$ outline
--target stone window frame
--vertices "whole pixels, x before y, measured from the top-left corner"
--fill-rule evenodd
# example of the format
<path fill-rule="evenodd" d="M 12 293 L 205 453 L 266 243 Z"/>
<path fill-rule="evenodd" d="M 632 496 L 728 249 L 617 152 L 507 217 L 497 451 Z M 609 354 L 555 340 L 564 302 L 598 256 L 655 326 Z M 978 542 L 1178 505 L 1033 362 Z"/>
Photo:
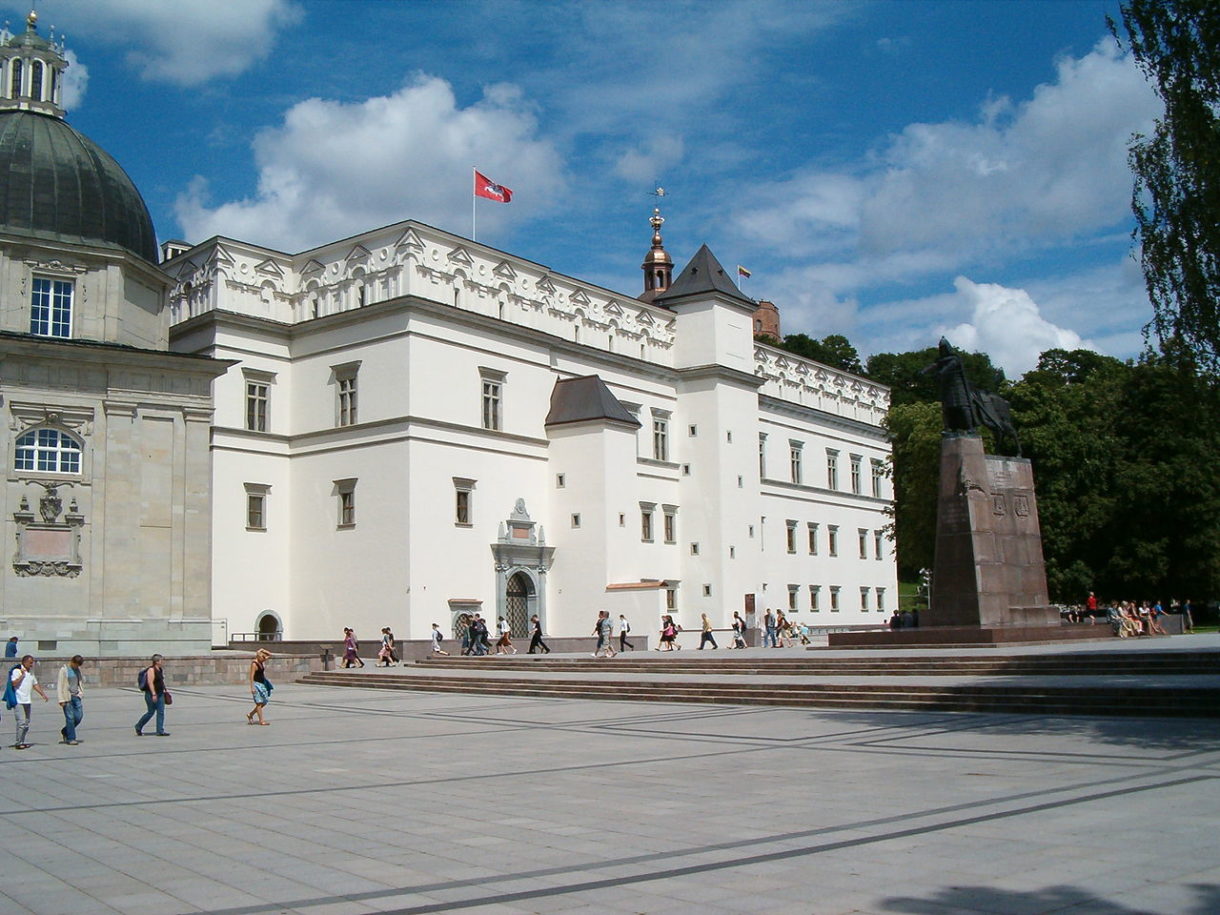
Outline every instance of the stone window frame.
<path fill-rule="evenodd" d="M 654 460 L 668 463 L 670 450 L 669 445 L 669 423 L 672 415 L 672 411 L 655 408 L 650 409 L 652 425 L 652 455 Z"/>
<path fill-rule="evenodd" d="M 246 482 L 243 486 L 246 497 L 246 522 L 245 529 L 250 532 L 266 532 L 268 528 L 268 510 L 269 496 L 272 488 L 270 484 Z"/>
<path fill-rule="evenodd" d="M 30 274 L 30 335 L 54 339 L 73 339 L 76 297 L 76 286 L 75 277 L 55 274 L 40 268 Z M 58 298 L 64 294 L 61 286 L 66 288 L 66 307 Z M 46 296 L 45 306 L 37 304 L 36 299 Z M 38 288 L 43 282 L 49 285 L 44 291 Z M 43 313 L 39 318 L 40 309 Z M 66 317 L 61 313 L 66 311 Z"/>
<path fill-rule="evenodd" d="M 807 522 L 807 547 L 809 555 L 818 555 L 818 539 L 820 528 L 819 522 Z"/>
<path fill-rule="evenodd" d="M 862 495 L 862 463 L 863 459 L 862 455 L 856 454 L 849 455 L 850 465 L 850 474 L 851 492 L 856 495 Z"/>
<path fill-rule="evenodd" d="M 344 530 L 354 529 L 356 525 L 356 503 L 355 494 L 358 478 L 348 478 L 333 481 L 337 504 L 337 529 Z"/>
<path fill-rule="evenodd" d="M 480 365 L 479 369 L 481 392 L 481 428 L 488 431 L 504 431 L 504 396 L 507 379 L 507 372 Z"/>
<path fill-rule="evenodd" d="M 665 543 L 669 544 L 673 544 L 677 542 L 676 531 L 676 518 L 678 510 L 677 505 L 665 504 L 662 505 L 663 519 L 663 538 Z"/>
<path fill-rule="evenodd" d="M 647 543 L 651 543 L 655 541 L 654 516 L 657 504 L 650 502 L 640 502 L 641 522 L 641 541 Z"/>
<path fill-rule="evenodd" d="M 789 440 L 790 449 L 789 453 L 790 461 L 790 476 L 792 484 L 803 485 L 803 458 L 804 442 L 796 440 Z"/>
<path fill-rule="evenodd" d="M 335 403 L 335 424 L 337 428 L 358 424 L 358 375 L 361 364 L 361 359 L 331 366 L 332 376 L 336 394 Z"/>
<path fill-rule="evenodd" d="M 49 475 L 79 479 L 83 477 L 85 449 L 83 441 L 71 432 L 52 423 L 46 422 L 22 430 L 14 439 L 11 468 L 15 475 L 28 476 L 38 476 Z M 28 453 L 32 466 L 27 467 L 19 466 L 23 451 Z M 47 455 L 54 456 L 55 469 L 42 466 Z M 64 460 L 68 457 L 74 457 L 75 467 L 64 468 Z M 55 440 L 54 446 L 44 439 L 44 433 L 53 433 Z M 33 442 L 27 446 L 22 447 L 22 440 L 33 436 Z M 65 440 L 76 447 L 64 447 Z"/>
<path fill-rule="evenodd" d="M 834 491 L 838 491 L 839 487 L 838 462 L 840 451 L 837 449 L 826 448 L 826 455 L 827 477 L 827 489 Z"/>
<path fill-rule="evenodd" d="M 820 599 L 821 585 L 811 584 L 809 587 L 810 612 L 820 612 Z"/>
<path fill-rule="evenodd" d="M 799 521 L 793 519 L 786 519 L 786 552 L 794 555 L 797 551 L 796 542 L 796 533 Z"/>
<path fill-rule="evenodd" d="M 245 410 L 244 415 L 244 428 L 248 431 L 262 433 L 271 432 L 271 421 L 270 410 L 271 390 L 276 381 L 276 373 L 250 368 L 242 368 Z"/>
<path fill-rule="evenodd" d="M 468 478 L 452 477 L 454 488 L 454 526 L 464 528 L 470 528 L 474 527 L 473 514 L 474 509 L 473 498 L 473 493 L 477 485 L 477 480 Z"/>

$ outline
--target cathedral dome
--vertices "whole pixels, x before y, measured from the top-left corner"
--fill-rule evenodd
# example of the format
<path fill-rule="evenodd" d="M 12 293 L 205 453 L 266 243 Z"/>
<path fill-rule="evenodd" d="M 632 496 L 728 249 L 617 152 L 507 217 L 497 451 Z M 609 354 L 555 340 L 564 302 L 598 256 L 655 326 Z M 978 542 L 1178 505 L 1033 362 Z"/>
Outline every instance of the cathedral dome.
<path fill-rule="evenodd" d="M 25 110 L 0 111 L 0 231 L 63 242 L 119 246 L 155 264 L 158 258 L 155 233 L 147 206 L 131 179 L 110 155 L 58 117 Z"/>

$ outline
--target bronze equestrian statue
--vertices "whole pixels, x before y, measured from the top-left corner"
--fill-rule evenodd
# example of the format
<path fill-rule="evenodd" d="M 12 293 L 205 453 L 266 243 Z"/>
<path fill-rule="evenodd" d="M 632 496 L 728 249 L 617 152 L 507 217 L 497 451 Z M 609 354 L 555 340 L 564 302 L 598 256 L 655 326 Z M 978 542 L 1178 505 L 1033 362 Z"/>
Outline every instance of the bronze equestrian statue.
<path fill-rule="evenodd" d="M 998 451 L 1006 439 L 1011 439 L 1018 457 L 1021 453 L 1019 439 L 1012 421 L 1008 402 L 999 396 L 977 388 L 966 378 L 961 356 L 943 336 L 939 343 L 939 354 L 936 361 L 924 369 L 924 373 L 934 373 L 940 387 L 944 431 L 950 433 L 975 434 L 979 425 L 983 425 L 995 432 Z"/>

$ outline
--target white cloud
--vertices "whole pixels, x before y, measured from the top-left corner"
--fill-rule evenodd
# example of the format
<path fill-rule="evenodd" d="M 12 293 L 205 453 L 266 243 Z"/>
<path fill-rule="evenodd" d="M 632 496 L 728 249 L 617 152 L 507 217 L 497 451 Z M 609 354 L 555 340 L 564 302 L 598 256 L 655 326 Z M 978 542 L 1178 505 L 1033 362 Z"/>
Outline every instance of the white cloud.
<path fill-rule="evenodd" d="M 70 26 L 69 33 L 86 32 L 91 38 L 118 44 L 127 49 L 127 59 L 146 79 L 161 80 L 184 86 L 196 86 L 218 77 L 230 77 L 241 73 L 271 52 L 277 31 L 300 20 L 302 7 L 291 0 L 78 0 L 56 0 L 54 13 Z"/>
<path fill-rule="evenodd" d="M 1055 325 L 1044 318 L 1038 305 L 1025 290 L 1009 288 L 996 284 L 979 284 L 959 275 L 954 282 L 957 296 L 971 311 L 971 320 L 943 330 L 944 335 L 956 346 L 969 352 L 984 352 L 1011 377 L 1017 377 L 1035 366 L 1041 353 L 1051 348 L 1074 349 L 1095 347 L 1075 332 Z"/>
<path fill-rule="evenodd" d="M 68 68 L 63 72 L 62 95 L 63 108 L 69 111 L 76 109 L 82 101 L 87 91 L 89 72 L 87 67 L 79 61 L 72 49 L 65 50 L 64 56 L 68 63 Z"/>
<path fill-rule="evenodd" d="M 294 252 L 408 217 L 450 228 L 469 226 L 472 188 L 471 165 L 517 192 L 511 205 L 487 204 L 479 208 L 479 235 L 491 235 L 510 222 L 520 223 L 547 206 L 563 188 L 562 162 L 550 142 L 538 138 L 534 111 L 516 88 L 505 84 L 486 88 L 482 101 L 459 109 L 451 86 L 443 80 L 422 75 L 393 94 L 352 104 L 309 98 L 289 109 L 281 126 L 263 130 L 255 137 L 254 150 L 259 177 L 255 196 L 210 206 L 201 178 L 176 201 L 175 211 L 187 238 L 197 241 L 218 233 Z"/>
<path fill-rule="evenodd" d="M 1030 98 L 1017 104 L 1007 97 L 985 99 L 974 122 L 911 123 L 861 167 L 832 169 L 810 167 L 784 181 L 760 185 L 743 195 L 743 206 L 733 222 L 743 243 L 773 249 L 779 245 L 791 257 L 835 255 L 858 266 L 856 289 L 882 279 L 908 279 L 942 269 L 947 258 L 959 269 L 973 261 L 1009 258 L 1013 253 L 1061 244 L 1122 224 L 1129 216 L 1130 175 L 1125 157 L 1130 134 L 1147 126 L 1158 111 L 1159 103 L 1135 65 L 1107 39 L 1083 57 L 1059 60 L 1056 81 L 1038 86 Z"/>

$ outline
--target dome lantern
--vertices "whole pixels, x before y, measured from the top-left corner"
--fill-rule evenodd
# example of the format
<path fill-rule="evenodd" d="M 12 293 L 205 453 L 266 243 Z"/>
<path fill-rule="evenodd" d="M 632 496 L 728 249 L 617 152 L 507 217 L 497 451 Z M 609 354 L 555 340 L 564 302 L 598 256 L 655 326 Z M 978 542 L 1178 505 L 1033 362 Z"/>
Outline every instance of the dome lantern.
<path fill-rule="evenodd" d="M 9 33 L 7 27 L 0 34 L 0 111 L 15 109 L 32 111 L 62 118 L 65 112 L 62 105 L 63 73 L 68 65 L 63 41 L 47 40 L 38 33 L 36 12 L 31 11 L 26 20 L 26 32 L 16 35 Z"/>

